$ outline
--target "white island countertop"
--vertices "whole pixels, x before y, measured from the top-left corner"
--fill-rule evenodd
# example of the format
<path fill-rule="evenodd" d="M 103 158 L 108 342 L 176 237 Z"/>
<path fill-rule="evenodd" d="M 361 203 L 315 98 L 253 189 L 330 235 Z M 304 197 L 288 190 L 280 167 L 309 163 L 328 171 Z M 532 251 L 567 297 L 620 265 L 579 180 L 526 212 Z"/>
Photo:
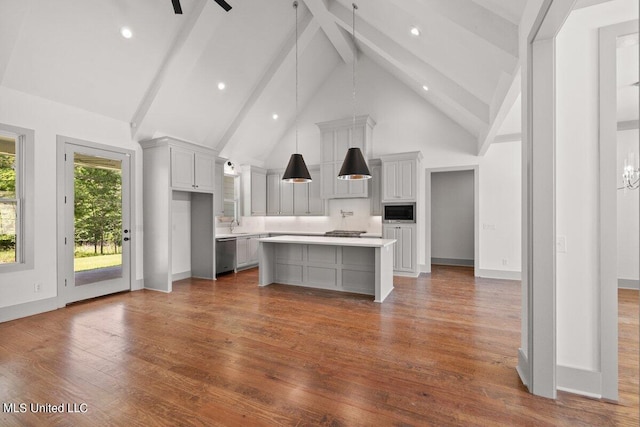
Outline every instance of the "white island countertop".
<path fill-rule="evenodd" d="M 394 239 L 368 238 L 336 237 L 314 236 L 300 236 L 287 235 L 282 236 L 263 238 L 259 239 L 260 242 L 271 243 L 289 243 L 302 244 L 325 245 L 340 246 L 363 247 L 385 247 L 393 244 L 397 241 Z"/>

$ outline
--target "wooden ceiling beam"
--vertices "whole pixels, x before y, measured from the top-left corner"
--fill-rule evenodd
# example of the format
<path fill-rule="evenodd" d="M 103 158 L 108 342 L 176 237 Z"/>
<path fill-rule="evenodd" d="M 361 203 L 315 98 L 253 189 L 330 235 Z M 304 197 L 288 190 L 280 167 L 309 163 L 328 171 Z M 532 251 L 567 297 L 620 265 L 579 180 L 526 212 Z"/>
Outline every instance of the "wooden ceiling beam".
<path fill-rule="evenodd" d="M 319 24 L 323 31 L 338 53 L 344 62 L 349 64 L 353 62 L 356 48 L 351 39 L 346 36 L 339 28 L 329 11 L 326 0 L 302 0 L 305 4 Z"/>
<path fill-rule="evenodd" d="M 455 105 L 457 111 L 465 110 L 478 121 L 487 125 L 489 121 L 489 106 L 480 99 L 432 66 L 416 56 L 365 21 L 359 19 L 356 25 L 357 31 L 357 43 L 362 43 L 378 56 L 415 82 L 419 82 L 418 88 L 422 91 L 422 85 L 427 84 L 430 88 L 427 100 L 431 96 L 437 97 L 451 106 Z M 348 32 L 352 32 L 352 25 L 351 20 L 352 12 L 337 2 L 333 2 L 330 9 L 336 23 L 342 27 Z"/>

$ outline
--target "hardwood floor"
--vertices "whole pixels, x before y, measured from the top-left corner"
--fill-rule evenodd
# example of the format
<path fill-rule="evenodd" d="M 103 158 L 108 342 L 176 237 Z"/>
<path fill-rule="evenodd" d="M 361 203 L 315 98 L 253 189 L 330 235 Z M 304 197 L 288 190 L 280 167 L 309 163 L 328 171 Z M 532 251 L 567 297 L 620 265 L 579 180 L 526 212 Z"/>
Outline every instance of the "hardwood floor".
<path fill-rule="evenodd" d="M 560 392 L 556 401 L 530 395 L 520 383 L 515 369 L 520 338 L 520 282 L 474 279 L 470 268 L 435 267 L 431 277 L 395 278 L 395 290 L 382 305 L 373 303 L 371 297 L 277 285 L 257 288 L 257 269 L 220 277 L 218 282 L 190 279 L 174 283 L 172 294 L 142 291 L 115 295 L 73 305 L 57 311 L 0 324 L 0 403 L 37 403 L 86 405 L 87 413 L 0 413 L 0 425 L 117 425 L 204 425 L 450 426 L 638 426 L 638 291 L 620 291 L 620 404 L 612 404 Z"/>

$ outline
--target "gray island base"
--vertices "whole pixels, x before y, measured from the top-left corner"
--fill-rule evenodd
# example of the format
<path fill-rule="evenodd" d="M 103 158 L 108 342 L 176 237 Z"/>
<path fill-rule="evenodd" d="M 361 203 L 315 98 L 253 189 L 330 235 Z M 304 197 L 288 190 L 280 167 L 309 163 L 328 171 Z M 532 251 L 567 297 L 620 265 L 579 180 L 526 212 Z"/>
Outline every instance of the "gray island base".
<path fill-rule="evenodd" d="M 382 303 L 393 289 L 393 252 L 396 239 L 351 238 L 308 236 L 279 236 L 259 239 L 259 286 L 266 286 L 275 283 L 371 295 L 376 303 Z"/>

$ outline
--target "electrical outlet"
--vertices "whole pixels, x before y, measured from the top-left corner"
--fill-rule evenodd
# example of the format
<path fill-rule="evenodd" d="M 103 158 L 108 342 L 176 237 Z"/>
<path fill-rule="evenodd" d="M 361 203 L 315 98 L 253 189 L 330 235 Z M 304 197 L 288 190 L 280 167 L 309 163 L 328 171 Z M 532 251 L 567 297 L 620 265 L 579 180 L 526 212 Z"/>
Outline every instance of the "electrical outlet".
<path fill-rule="evenodd" d="M 503 266 L 507 266 L 508 264 L 508 260 L 506 259 L 502 259 L 502 264 Z"/>
<path fill-rule="evenodd" d="M 41 283 L 34 283 L 34 293 L 40 293 L 42 289 L 42 287 Z"/>
<path fill-rule="evenodd" d="M 567 240 L 566 236 L 557 236 L 556 245 L 556 252 L 559 253 L 566 253 L 567 251 Z"/>

